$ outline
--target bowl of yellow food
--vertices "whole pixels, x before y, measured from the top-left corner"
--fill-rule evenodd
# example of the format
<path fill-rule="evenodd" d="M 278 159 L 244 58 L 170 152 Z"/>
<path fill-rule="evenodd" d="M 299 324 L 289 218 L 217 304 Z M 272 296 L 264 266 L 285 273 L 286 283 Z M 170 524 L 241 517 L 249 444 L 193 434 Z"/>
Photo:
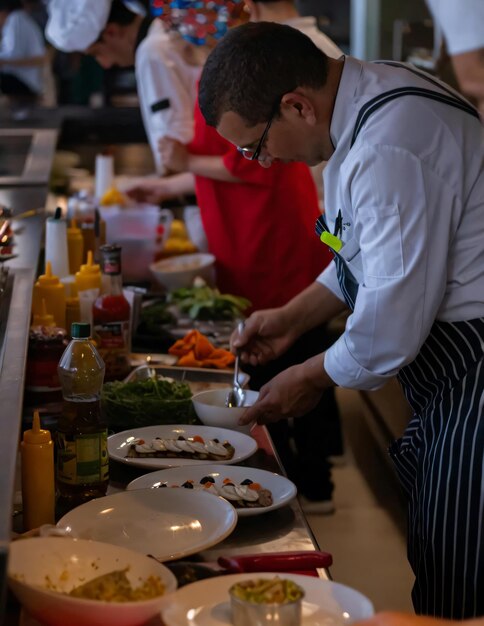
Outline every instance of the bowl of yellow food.
<path fill-rule="evenodd" d="M 229 592 L 231 602 L 232 622 L 234 626 L 240 626 L 267 625 L 276 623 L 280 626 L 297 626 L 301 625 L 302 603 L 305 593 L 303 589 L 292 580 L 276 577 L 269 579 L 254 579 L 241 581 L 231 586 Z"/>
<path fill-rule="evenodd" d="M 167 258 L 151 264 L 150 270 L 154 279 L 168 290 L 178 289 L 184 287 L 191 287 L 195 278 L 200 277 L 204 279 L 207 284 L 214 285 L 214 268 L 215 258 L 212 254 L 206 253 L 196 253 L 194 254 L 184 254 Z"/>
<path fill-rule="evenodd" d="M 117 546 L 94 541 L 59 537 L 39 537 L 15 541 L 9 547 L 8 582 L 12 591 L 29 614 L 47 626 L 104 626 L 109 623 L 118 626 L 141 626 L 159 613 L 167 595 L 176 590 L 177 582 L 172 573 L 164 566 L 148 556 Z"/>

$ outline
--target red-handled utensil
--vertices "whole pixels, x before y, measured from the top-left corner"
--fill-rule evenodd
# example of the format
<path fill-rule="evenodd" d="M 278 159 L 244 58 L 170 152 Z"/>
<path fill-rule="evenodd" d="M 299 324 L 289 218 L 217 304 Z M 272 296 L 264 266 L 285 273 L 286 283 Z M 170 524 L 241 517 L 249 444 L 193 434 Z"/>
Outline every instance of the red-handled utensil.
<path fill-rule="evenodd" d="M 331 553 L 316 551 L 291 551 L 283 552 L 226 557 L 219 557 L 217 563 L 229 573 L 258 572 L 266 571 L 277 572 L 297 572 L 327 568 L 331 566 L 333 561 Z"/>

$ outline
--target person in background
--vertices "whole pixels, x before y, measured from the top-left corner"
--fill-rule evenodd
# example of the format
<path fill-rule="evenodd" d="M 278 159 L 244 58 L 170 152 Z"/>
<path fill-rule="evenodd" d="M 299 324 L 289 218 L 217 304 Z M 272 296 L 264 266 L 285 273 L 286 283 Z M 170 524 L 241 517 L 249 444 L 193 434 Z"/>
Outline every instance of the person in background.
<path fill-rule="evenodd" d="M 319 216 L 316 189 L 307 166 L 293 163 L 279 163 L 269 171 L 262 171 L 254 161 L 248 160 L 206 124 L 197 106 L 195 113 L 195 138 L 187 149 L 179 143 L 165 140 L 160 147 L 171 170 L 195 175 L 197 198 L 210 250 L 216 257 L 217 285 L 222 291 L 244 296 L 251 300 L 253 310 L 284 304 L 297 291 L 310 283 L 313 275 L 329 261 L 327 253 L 311 236 L 315 220 Z M 271 435 L 288 474 L 295 481 L 307 512 L 333 513 L 331 472 L 329 463 L 330 439 L 322 415 L 332 416 L 333 450 L 341 454 L 342 446 L 337 404 L 331 390 L 315 409 L 294 425 L 293 432 L 285 422 L 271 426 Z M 281 370 L 310 356 L 314 347 L 329 341 L 325 327 L 320 327 L 304 337 L 281 359 L 264 367 L 250 368 L 251 386 L 257 389 Z M 211 48 L 210 24 L 220 23 L 217 12 L 210 9 L 188 8 L 185 13 L 177 7 L 175 26 L 207 49 Z M 170 180 L 161 181 L 158 200 L 167 196 Z M 291 256 L 294 247 L 305 247 L 305 253 L 296 259 Z M 221 12 L 227 9 L 226 3 L 218 2 Z M 296 447 L 295 452 L 290 440 L 292 433 Z M 206 26 L 207 35 L 203 38 L 202 25 Z M 275 265 L 270 263 L 270 257 L 278 260 Z M 291 265 L 282 261 L 291 257 Z"/>
<path fill-rule="evenodd" d="M 315 458 L 321 455 L 320 443 L 308 444 L 308 439 L 312 440 L 312 432 L 314 436 L 314 441 L 324 440 L 324 454 L 328 457 L 341 457 L 344 448 L 339 411 L 335 398 L 334 389 L 329 389 L 325 392 L 323 402 L 319 408 L 326 417 L 322 422 L 316 411 L 311 413 L 309 418 L 293 424 L 291 429 L 295 435 L 292 448 L 296 448 L 292 456 L 292 464 L 301 464 L 300 474 L 317 475 L 321 462 Z M 249 14 L 251 22 L 274 22 L 287 25 L 299 30 L 310 38 L 317 47 L 330 57 L 339 58 L 344 54 L 335 43 L 318 28 L 316 18 L 312 16 L 300 16 L 295 4 L 294 0 L 244 0 L 246 9 Z M 289 361 L 285 358 L 254 369 L 246 365 L 245 369 L 251 369 L 255 382 L 259 388 L 278 373 L 289 366 Z M 306 513 L 331 512 L 332 506 L 332 497 L 326 497 L 319 499 L 313 498 L 317 490 L 309 489 L 310 500 L 303 495 L 300 499 Z M 324 207 L 322 175 L 325 163 L 323 162 L 310 168 L 315 182 L 321 207 Z M 272 426 L 272 432 L 279 428 L 280 433 L 278 439 L 289 439 L 288 424 L 283 421 Z M 335 338 L 325 326 L 322 330 L 322 342 L 329 346 Z M 306 352 L 306 359 L 315 354 L 313 343 L 312 350 Z"/>
<path fill-rule="evenodd" d="M 137 89 L 144 126 L 151 148 L 157 174 L 162 175 L 169 174 L 158 149 L 158 141 L 167 135 L 184 144 L 190 141 L 193 136 L 193 108 L 196 96 L 196 87 L 201 68 L 200 60 L 191 53 L 191 49 L 177 33 L 167 31 L 159 20 L 153 20 L 149 14 L 149 0 L 81 0 L 73 4 L 68 0 L 51 0 L 49 11 L 50 16 L 46 31 L 48 39 L 59 49 L 65 51 L 81 50 L 94 57 L 103 68 L 108 69 L 114 66 L 127 67 L 134 65 Z M 195 244 L 201 250 L 205 250 L 207 246 L 197 206 L 185 208 L 185 217 Z M 158 178 L 149 177 L 143 180 L 143 187 L 158 183 Z M 174 197 L 182 196 L 187 184 L 177 189 Z M 132 192 L 132 198 L 137 199 L 136 193 Z"/>
<path fill-rule="evenodd" d="M 291 27 L 266 23 L 244 25 L 229 32 L 206 60 L 199 87 L 199 106 L 208 124 L 267 169 L 282 160 L 315 163 L 328 159 L 324 174 L 326 212 L 317 223 L 317 236 L 334 251 L 334 260 L 312 285 L 282 307 L 253 313 L 241 334 L 235 333 L 232 344 L 251 363 L 264 363 L 283 353 L 303 333 L 345 309 L 351 310 L 344 333 L 333 345 L 303 363 L 287 369 L 262 388 L 257 402 L 245 412 L 240 423 L 266 423 L 305 414 L 315 406 L 325 389 L 335 385 L 359 389 L 377 389 L 396 374 L 415 413 L 402 437 L 389 450 L 408 499 L 408 556 L 415 575 L 412 597 L 417 613 L 460 619 L 484 614 L 484 534 L 481 529 L 484 506 L 484 341 L 484 153 L 479 113 L 462 97 L 443 83 L 410 66 L 388 62 L 365 63 L 351 57 L 328 59 L 306 36 Z M 289 264 L 300 252 L 295 248 Z"/>
<path fill-rule="evenodd" d="M 49 9 L 50 16 L 46 31 L 48 39 L 59 49 L 66 51 L 82 51 L 94 57 L 103 68 L 135 66 L 137 90 L 144 124 L 150 144 L 158 173 L 165 174 L 165 168 L 158 150 L 158 142 L 162 137 L 169 136 L 183 143 L 189 142 L 193 135 L 193 106 L 196 95 L 196 84 L 200 74 L 200 67 L 185 62 L 178 51 L 184 42 L 174 34 L 167 33 L 159 20 L 152 20 L 148 13 L 149 5 L 147 0 L 133 2 L 128 0 L 83 0 L 73 3 L 69 0 L 52 0 Z"/>
<path fill-rule="evenodd" d="M 70 0 L 52 0 L 49 9 L 50 16 L 46 31 L 48 39 L 58 48 L 65 51 L 82 50 L 96 59 L 105 70 L 114 66 L 127 67 L 134 65 L 137 89 L 143 121 L 154 159 L 157 173 L 161 175 L 170 174 L 158 149 L 158 142 L 166 136 L 185 144 L 193 138 L 193 109 L 196 96 L 196 86 L 201 70 L 201 64 L 189 45 L 175 32 L 167 31 L 160 20 L 154 20 L 149 16 L 149 0 L 80 0 L 73 5 Z M 185 219 L 189 222 L 195 245 L 203 251 L 207 246 L 197 207 L 193 206 L 185 209 Z M 158 178 L 146 178 L 142 186 L 158 185 Z M 187 184 L 177 189 L 174 197 L 182 196 Z M 136 193 L 132 192 L 132 198 L 137 199 Z"/>
<path fill-rule="evenodd" d="M 463 93 L 477 101 L 481 116 L 484 116 L 484 2 L 480 0 L 427 0 L 427 4 L 433 16 L 436 26 L 440 28 L 443 34 L 448 52 L 451 57 L 455 73 L 460 87 Z"/>
<path fill-rule="evenodd" d="M 9 99 L 14 117 L 19 119 L 28 115 L 29 108 L 37 103 L 43 90 L 43 67 L 45 60 L 46 51 L 41 30 L 34 21 L 24 10 L 21 0 L 0 0 L 0 25 L 2 32 L 0 44 L 0 91 Z"/>

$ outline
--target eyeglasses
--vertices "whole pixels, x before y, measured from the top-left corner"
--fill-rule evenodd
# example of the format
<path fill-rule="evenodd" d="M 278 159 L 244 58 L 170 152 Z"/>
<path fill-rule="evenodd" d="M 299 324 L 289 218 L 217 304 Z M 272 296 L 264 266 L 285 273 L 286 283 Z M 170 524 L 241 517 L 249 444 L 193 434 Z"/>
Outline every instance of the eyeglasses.
<path fill-rule="evenodd" d="M 276 107 L 274 111 L 266 125 L 262 135 L 255 149 L 242 147 L 237 147 L 237 150 L 248 160 L 254 161 L 255 160 L 265 160 L 260 158 L 261 152 L 268 135 L 270 129 L 275 116 L 277 112 L 278 107 Z"/>

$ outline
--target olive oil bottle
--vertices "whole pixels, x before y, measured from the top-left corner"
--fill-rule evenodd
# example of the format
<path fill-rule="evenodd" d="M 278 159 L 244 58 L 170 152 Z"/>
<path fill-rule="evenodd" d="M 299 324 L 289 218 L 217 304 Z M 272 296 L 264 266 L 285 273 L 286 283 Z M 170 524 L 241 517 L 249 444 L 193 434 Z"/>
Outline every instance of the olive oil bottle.
<path fill-rule="evenodd" d="M 61 498 L 70 501 L 76 505 L 93 498 L 105 495 L 108 486 L 109 466 L 107 447 L 107 427 L 102 415 L 100 399 L 105 370 L 105 365 L 90 338 L 90 325 L 85 323 L 73 323 L 71 331 L 72 340 L 67 347 L 58 365 L 58 374 L 62 386 L 63 400 L 63 410 L 58 422 L 56 441 L 57 447 L 57 460 L 56 469 L 57 487 Z"/>

